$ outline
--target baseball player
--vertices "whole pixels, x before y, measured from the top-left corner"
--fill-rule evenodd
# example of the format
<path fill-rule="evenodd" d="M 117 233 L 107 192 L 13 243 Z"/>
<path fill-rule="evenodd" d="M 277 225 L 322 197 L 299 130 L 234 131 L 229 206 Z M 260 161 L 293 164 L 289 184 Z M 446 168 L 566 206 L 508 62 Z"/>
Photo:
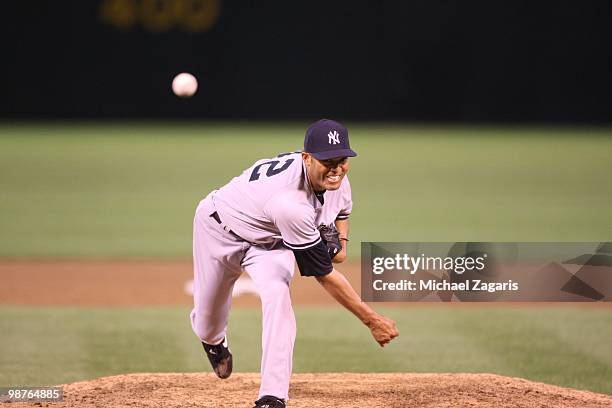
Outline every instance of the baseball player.
<path fill-rule="evenodd" d="M 232 371 L 232 355 L 228 347 L 226 333 L 233 286 L 243 270 L 249 274 L 260 293 L 263 317 L 261 383 L 256 408 L 282 408 L 288 398 L 296 326 L 289 288 L 296 262 L 302 276 L 314 277 L 337 301 L 354 314 L 369 328 L 375 340 L 383 346 L 399 335 L 394 321 L 378 314 L 362 301 L 343 275 L 332 266 L 346 258 L 350 214 L 352 209 L 351 189 L 348 178 L 349 158 L 358 155 L 350 148 L 347 128 L 335 121 L 323 119 L 312 124 L 306 131 L 303 151 L 281 154 L 273 158 L 260 160 L 224 186 L 210 193 L 198 206 L 194 220 L 193 250 L 194 262 L 194 307 L 191 313 L 192 328 L 201 341 L 215 373 L 221 378 L 228 378 Z"/>

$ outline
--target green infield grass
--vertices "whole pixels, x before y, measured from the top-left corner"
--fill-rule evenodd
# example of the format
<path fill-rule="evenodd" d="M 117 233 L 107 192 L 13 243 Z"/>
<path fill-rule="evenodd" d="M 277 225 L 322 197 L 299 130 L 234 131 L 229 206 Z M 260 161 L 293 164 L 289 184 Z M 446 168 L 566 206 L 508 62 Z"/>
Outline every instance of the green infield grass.
<path fill-rule="evenodd" d="M 300 148 L 306 123 L 279 125 L 251 124 L 60 124 L 0 125 L 0 257 L 184 257 L 190 255 L 192 214 L 199 200 L 210 190 L 224 184 L 257 159 Z M 351 221 L 351 242 L 369 241 L 608 241 L 612 230 L 611 129 L 482 128 L 397 126 L 348 123 L 353 147 L 360 155 L 352 161 L 350 178 L 353 189 L 354 211 Z M 352 256 L 358 255 L 358 245 L 353 245 Z"/>
<path fill-rule="evenodd" d="M 397 320 L 401 333 L 398 339 L 382 350 L 372 339 L 368 330 L 346 311 L 339 309 L 301 309 L 297 310 L 298 334 L 295 350 L 294 372 L 487 372 L 612 394 L 612 314 L 606 309 L 562 307 L 466 309 L 449 307 L 417 307 L 384 309 L 385 313 Z M 210 371 L 197 337 L 190 331 L 187 308 L 115 309 L 62 308 L 46 309 L 4 306 L 0 308 L 0 383 L 4 386 L 48 385 L 132 372 L 193 372 Z M 231 314 L 229 337 L 235 360 L 235 370 L 239 372 L 258 372 L 260 357 L 260 319 L 258 310 L 236 309 Z"/>

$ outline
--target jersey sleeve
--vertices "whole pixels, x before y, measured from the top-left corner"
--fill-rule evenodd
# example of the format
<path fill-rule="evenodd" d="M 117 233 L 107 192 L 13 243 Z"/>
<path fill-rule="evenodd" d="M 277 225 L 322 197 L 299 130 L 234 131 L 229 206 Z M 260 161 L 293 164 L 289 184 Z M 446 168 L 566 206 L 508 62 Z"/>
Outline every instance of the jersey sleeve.
<path fill-rule="evenodd" d="M 267 211 L 270 217 L 279 230 L 281 234 L 284 246 L 292 250 L 294 253 L 298 267 L 302 276 L 322 276 L 331 272 L 333 268 L 326 244 L 322 240 L 319 232 L 315 226 L 315 215 L 311 208 L 306 204 L 295 205 L 295 203 L 279 201 L 267 206 Z"/>
<path fill-rule="evenodd" d="M 352 196 L 350 184 L 348 178 L 346 178 L 341 189 L 342 193 L 342 202 L 343 204 L 335 220 L 344 220 L 348 219 L 352 211 Z"/>

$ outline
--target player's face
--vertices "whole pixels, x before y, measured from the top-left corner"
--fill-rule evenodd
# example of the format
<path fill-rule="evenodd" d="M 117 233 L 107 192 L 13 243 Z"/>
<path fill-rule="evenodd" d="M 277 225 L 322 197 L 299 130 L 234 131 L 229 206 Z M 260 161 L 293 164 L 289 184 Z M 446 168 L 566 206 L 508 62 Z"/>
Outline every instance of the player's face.
<path fill-rule="evenodd" d="M 311 155 L 307 153 L 301 153 L 306 166 L 309 179 L 314 191 L 335 190 L 339 188 L 343 179 L 348 172 L 349 168 L 349 161 L 348 157 L 339 157 L 320 161 L 316 159 Z"/>

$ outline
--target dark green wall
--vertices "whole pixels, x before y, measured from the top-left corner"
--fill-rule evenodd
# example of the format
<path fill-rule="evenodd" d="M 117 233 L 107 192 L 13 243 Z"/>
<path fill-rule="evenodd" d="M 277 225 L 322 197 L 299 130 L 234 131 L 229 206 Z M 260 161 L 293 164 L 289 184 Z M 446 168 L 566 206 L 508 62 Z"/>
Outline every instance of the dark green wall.
<path fill-rule="evenodd" d="M 439 0 L 393 1 L 268 1 L 250 2 L 215 0 L 117 0 L 40 2 L 21 0 L 2 5 L 2 118 L 102 117 L 127 118 L 225 118 L 280 119 L 330 117 L 365 119 L 480 121 L 610 122 L 612 118 L 612 83 L 610 79 L 612 56 L 612 8 L 609 1 L 443 1 Z M 169 92 L 172 75 L 189 70 L 200 79 L 200 92 L 191 100 L 179 100 Z"/>

